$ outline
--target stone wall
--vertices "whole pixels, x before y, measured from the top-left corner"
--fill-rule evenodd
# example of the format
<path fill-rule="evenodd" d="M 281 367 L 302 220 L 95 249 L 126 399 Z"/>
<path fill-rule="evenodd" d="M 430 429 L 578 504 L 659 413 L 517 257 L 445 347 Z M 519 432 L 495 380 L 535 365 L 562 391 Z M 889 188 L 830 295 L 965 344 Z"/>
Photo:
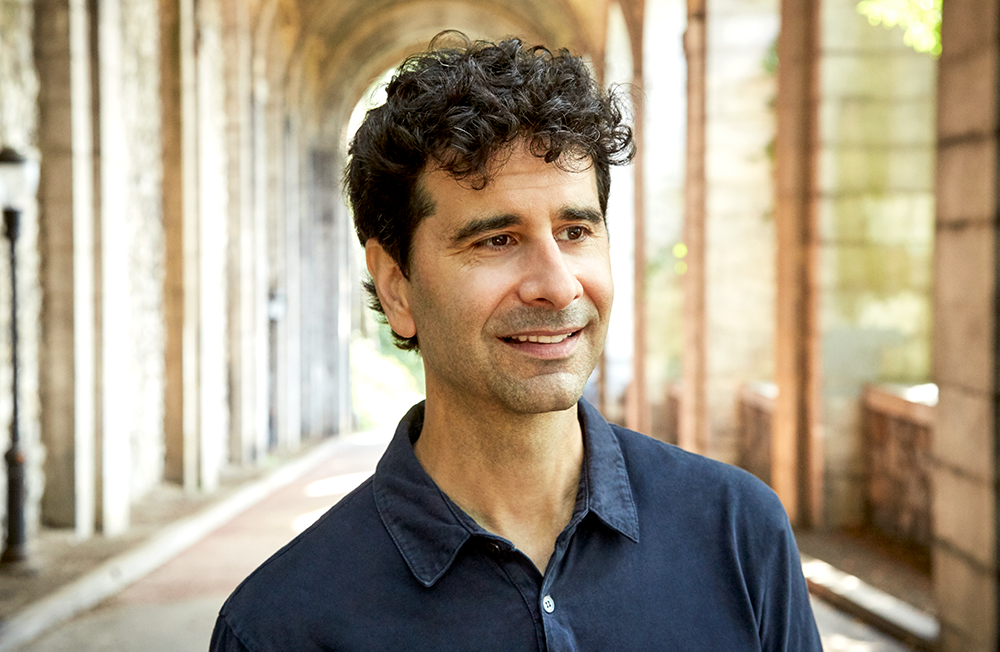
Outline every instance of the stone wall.
<path fill-rule="evenodd" d="M 934 278 L 934 378 L 940 390 L 933 447 L 934 527 L 933 574 L 941 627 L 940 650 L 977 652 L 997 649 L 1000 642 L 1000 574 L 998 570 L 998 497 L 1000 406 L 1000 221 L 998 139 L 1000 95 L 996 84 L 1000 54 L 1000 2 L 993 0 L 944 2 L 938 109 L 937 195 Z"/>
<path fill-rule="evenodd" d="M 861 519 L 863 462 L 859 405 L 861 386 L 867 382 L 914 384 L 928 381 L 930 370 L 931 271 L 934 209 L 934 116 L 936 61 L 931 56 L 915 52 L 903 43 L 903 31 L 872 27 L 851 3 L 829 2 L 823 3 L 820 81 L 818 189 L 818 257 L 820 301 L 819 325 L 822 353 L 822 409 L 825 468 L 825 515 L 828 525 L 856 523 Z"/>
<path fill-rule="evenodd" d="M 39 316 L 41 296 L 38 248 L 38 208 L 33 202 L 22 208 L 20 236 L 17 242 L 18 322 L 19 354 L 19 429 L 21 445 L 26 457 L 27 496 L 25 513 L 29 534 L 37 528 L 44 481 L 43 473 L 44 451 L 40 444 L 40 410 L 38 387 Z M 38 81 L 33 60 L 33 3 L 26 0 L 0 0 L 0 110 L 0 146 L 11 146 L 23 154 L 37 157 L 37 111 Z M 8 449 L 12 408 L 11 339 L 10 335 L 11 289 L 9 241 L 4 237 L 0 241 L 0 382 L 0 453 Z M 6 466 L 0 463 L 0 513 L 6 512 Z"/>
<path fill-rule="evenodd" d="M 773 62 L 778 26 L 778 3 L 773 0 L 722 0 L 709 3 L 708 32 L 706 184 L 706 249 L 707 403 L 711 435 L 706 453 L 732 463 L 738 458 L 737 423 L 737 397 L 742 383 L 773 379 L 775 312 L 775 257 L 771 150 L 776 122 L 771 107 L 776 91 Z"/>

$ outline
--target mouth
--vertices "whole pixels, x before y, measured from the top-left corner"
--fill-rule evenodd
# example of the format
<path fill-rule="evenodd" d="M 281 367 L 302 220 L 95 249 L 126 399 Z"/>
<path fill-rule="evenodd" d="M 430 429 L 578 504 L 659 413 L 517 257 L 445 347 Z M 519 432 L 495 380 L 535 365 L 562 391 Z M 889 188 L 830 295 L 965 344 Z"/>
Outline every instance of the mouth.
<path fill-rule="evenodd" d="M 526 335 L 517 335 L 501 338 L 505 341 L 512 343 L 529 343 L 552 344 L 556 344 L 577 335 L 580 331 L 579 330 L 561 334 L 547 335 L 536 334 Z"/>
<path fill-rule="evenodd" d="M 519 345 L 530 345 L 534 344 L 545 345 L 557 345 L 578 338 L 583 329 L 579 329 L 561 333 L 550 333 L 544 334 L 540 333 L 522 334 L 501 337 L 500 339 L 508 344 Z"/>

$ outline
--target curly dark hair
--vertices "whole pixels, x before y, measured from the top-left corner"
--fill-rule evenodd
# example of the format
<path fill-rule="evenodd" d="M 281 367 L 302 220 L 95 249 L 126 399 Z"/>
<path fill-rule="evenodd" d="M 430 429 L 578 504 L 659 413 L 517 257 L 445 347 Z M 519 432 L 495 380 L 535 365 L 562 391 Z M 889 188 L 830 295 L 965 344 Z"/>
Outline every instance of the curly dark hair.
<path fill-rule="evenodd" d="M 610 164 L 627 164 L 636 154 L 631 128 L 625 121 L 625 108 L 620 89 L 602 90 L 581 58 L 562 50 L 554 54 L 542 46 L 527 47 L 518 39 L 471 42 L 463 33 L 443 32 L 433 39 L 428 50 L 405 60 L 387 87 L 387 102 L 369 111 L 350 145 L 345 184 L 354 215 L 355 228 L 362 245 L 374 237 L 408 278 L 411 240 L 418 223 L 433 212 L 433 204 L 420 185 L 421 176 L 431 165 L 480 190 L 488 184 L 498 156 L 507 155 L 516 142 L 526 142 L 533 155 L 558 165 L 572 165 L 588 159 L 595 168 L 601 212 L 606 213 L 610 182 Z M 370 278 L 365 283 L 372 309 L 385 316 Z M 398 348 L 417 350 L 417 338 L 404 338 L 394 334 Z"/>

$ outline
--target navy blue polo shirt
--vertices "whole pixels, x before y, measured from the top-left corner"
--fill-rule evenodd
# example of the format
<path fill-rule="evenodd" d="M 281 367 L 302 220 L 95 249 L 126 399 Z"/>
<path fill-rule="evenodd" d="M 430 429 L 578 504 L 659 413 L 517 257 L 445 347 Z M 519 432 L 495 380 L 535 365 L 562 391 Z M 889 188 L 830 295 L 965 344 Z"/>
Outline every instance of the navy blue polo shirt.
<path fill-rule="evenodd" d="M 432 482 L 411 449 L 422 428 L 423 404 L 415 406 L 401 422 L 374 475 L 250 575 L 223 605 L 212 639 L 212 650 L 506 650 L 712 650 L 821 650 L 793 535 L 781 503 L 769 488 L 745 472 L 607 423 L 591 405 L 579 402 L 585 454 L 575 509 L 543 574 L 508 541 L 483 530 Z"/>

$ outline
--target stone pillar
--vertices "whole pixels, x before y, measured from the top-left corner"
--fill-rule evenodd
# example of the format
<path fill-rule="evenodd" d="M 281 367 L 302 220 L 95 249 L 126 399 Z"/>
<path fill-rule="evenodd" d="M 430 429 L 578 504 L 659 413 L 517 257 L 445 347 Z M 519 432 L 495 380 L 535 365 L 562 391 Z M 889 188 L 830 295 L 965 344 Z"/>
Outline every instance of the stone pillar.
<path fill-rule="evenodd" d="M 252 411 L 254 440 L 252 446 L 255 458 L 266 454 L 269 449 L 269 324 L 267 307 L 268 299 L 268 271 L 269 267 L 267 235 L 268 215 L 268 157 L 270 153 L 267 146 L 266 109 L 270 89 L 265 75 L 266 62 L 260 46 L 255 54 L 252 105 L 252 171 L 253 211 L 251 228 L 253 235 L 253 244 L 249 263 L 252 269 L 249 280 L 249 312 L 251 356 L 253 360 L 253 388 Z"/>
<path fill-rule="evenodd" d="M 629 428 L 651 435 L 651 409 L 648 391 L 647 365 L 648 359 L 647 322 L 647 233 L 645 219 L 645 159 L 643 155 L 645 112 L 642 99 L 645 95 L 644 70 L 644 19 L 646 11 L 645 0 L 633 0 L 622 4 L 622 9 L 628 30 L 630 50 L 632 87 L 634 91 L 633 104 L 633 127 L 635 142 L 638 150 L 632 166 L 633 204 L 633 260 L 632 271 L 634 295 L 633 316 L 633 364 L 632 383 L 626 408 L 626 424 Z"/>
<path fill-rule="evenodd" d="M 163 215 L 166 251 L 164 308 L 166 328 L 165 364 L 165 477 L 193 492 L 198 483 L 199 373 L 198 364 L 198 329 L 200 304 L 198 294 L 199 260 L 198 256 L 197 131 L 196 72 L 194 50 L 194 0 L 161 0 L 160 4 L 163 160 Z"/>
<path fill-rule="evenodd" d="M 818 387 L 820 380 L 816 300 L 815 222 L 814 203 L 817 125 L 816 91 L 817 87 L 818 9 L 814 0 L 781 0 L 781 27 L 778 44 L 778 78 L 776 156 L 777 308 L 775 349 L 776 379 L 779 390 L 773 419 L 771 479 L 774 487 L 794 523 L 807 526 L 818 524 L 821 514 L 821 489 L 822 466 Z"/>
<path fill-rule="evenodd" d="M 313 281 L 301 290 L 311 309 L 303 316 L 304 363 L 301 371 L 303 388 L 303 410 L 308 438 L 318 438 L 330 432 L 333 412 L 335 408 L 334 395 L 329 390 L 333 381 L 327 374 L 327 351 L 336 342 L 328 337 L 330 320 L 335 320 L 340 287 L 336 275 L 338 271 L 334 262 L 333 243 L 330 233 L 336 226 L 341 204 L 337 198 L 337 159 L 329 150 L 313 149 L 309 156 L 309 176 L 310 208 L 308 218 L 303 224 L 301 244 L 303 259 L 307 267 L 305 275 Z"/>
<path fill-rule="evenodd" d="M 286 318 L 287 298 L 287 267 L 289 250 L 287 241 L 288 203 L 285 194 L 287 188 L 286 141 L 286 92 L 285 79 L 269 76 L 269 96 L 265 116 L 268 157 L 266 170 L 267 176 L 267 247 L 268 275 L 266 281 L 266 298 L 268 338 L 268 448 L 287 449 L 287 398 L 288 380 L 287 347 L 288 335 Z M 285 65 L 271 65 L 269 72 L 273 74 L 277 70 L 285 71 Z M 272 41 L 272 51 L 279 50 Z"/>
<path fill-rule="evenodd" d="M 229 426 L 227 352 L 227 277 L 228 197 L 225 191 L 228 171 L 224 89 L 225 79 L 221 13 L 218 1 L 162 0 L 161 11 L 163 100 L 164 224 L 166 247 L 166 405 L 166 476 L 189 490 L 214 491 L 227 456 Z"/>
<path fill-rule="evenodd" d="M 229 391 L 230 420 L 229 439 L 229 459 L 236 464 L 248 464 L 254 460 L 255 423 L 254 416 L 255 395 L 252 305 L 253 253 L 253 211 L 251 130 L 251 52 L 249 7 L 240 0 L 224 0 L 222 7 L 226 93 L 227 137 L 228 228 L 229 234 L 228 291 Z"/>
<path fill-rule="evenodd" d="M 694 452 L 706 452 L 708 438 L 706 351 L 706 183 L 705 179 L 706 121 L 706 71 L 707 33 L 706 0 L 688 0 L 687 29 L 683 38 L 688 63 L 687 90 L 687 126 L 684 241 L 687 247 L 687 270 L 684 277 L 684 303 L 683 314 L 684 344 L 682 358 L 683 379 L 678 438 L 678 445 Z"/>
<path fill-rule="evenodd" d="M 129 286 L 129 229 L 122 190 L 128 182 L 124 175 L 128 155 L 121 127 L 121 118 L 124 108 L 121 103 L 122 57 L 121 9 L 120 0 L 99 0 L 97 7 L 97 64 L 96 68 L 98 143 L 97 184 L 99 213 L 98 224 L 100 245 L 97 263 L 99 271 L 100 407 L 99 449 L 100 469 L 98 474 L 101 506 L 100 514 L 102 531 L 110 537 L 128 530 L 130 522 L 132 460 L 129 411 L 121 409 L 120 399 L 131 394 L 129 383 L 129 346 L 131 309 Z"/>
<path fill-rule="evenodd" d="M 42 519 L 51 525 L 74 528 L 78 539 L 92 536 L 96 520 L 95 435 L 95 367 L 93 159 L 91 114 L 90 39 L 88 10 L 83 0 L 44 0 L 36 4 L 36 63 L 39 74 L 39 146 L 43 162 L 39 189 L 43 286 L 41 372 L 42 436 L 46 451 L 45 473 L 47 480 L 42 506 Z"/>
<path fill-rule="evenodd" d="M 283 430 L 285 434 L 285 446 L 291 451 L 299 448 L 302 432 L 302 401 L 301 397 L 302 349 L 301 343 L 302 323 L 302 266 L 301 225 L 304 218 L 301 203 L 302 194 L 300 177 L 302 154 L 298 121 L 290 117 L 286 123 L 283 158 L 285 166 L 285 274 L 285 296 L 283 316 L 284 324 L 285 393 L 283 403 Z"/>
<path fill-rule="evenodd" d="M 1000 55 L 1000 0 L 982 0 L 978 2 L 945 2 L 938 86 L 937 222 L 935 235 L 934 372 L 940 392 L 933 452 L 934 519 L 933 572 L 941 630 L 941 650 L 982 651 L 997 649 L 1000 618 L 1000 565 L 998 561 L 1000 492 L 996 483 L 1000 466 L 1000 215 L 998 146 L 1000 93 L 997 80 Z"/>
<path fill-rule="evenodd" d="M 196 11 L 198 40 L 196 60 L 197 90 L 197 143 L 198 207 L 194 221 L 197 225 L 197 274 L 192 280 L 196 288 L 188 286 L 185 291 L 195 291 L 198 297 L 197 320 L 194 325 L 197 341 L 198 387 L 198 482 L 201 490 L 211 493 L 218 485 L 220 472 L 226 458 L 229 410 L 227 356 L 229 345 L 227 337 L 227 285 L 226 272 L 227 238 L 227 194 L 225 190 L 227 178 L 225 75 L 220 4 L 218 0 L 198 0 Z"/>

